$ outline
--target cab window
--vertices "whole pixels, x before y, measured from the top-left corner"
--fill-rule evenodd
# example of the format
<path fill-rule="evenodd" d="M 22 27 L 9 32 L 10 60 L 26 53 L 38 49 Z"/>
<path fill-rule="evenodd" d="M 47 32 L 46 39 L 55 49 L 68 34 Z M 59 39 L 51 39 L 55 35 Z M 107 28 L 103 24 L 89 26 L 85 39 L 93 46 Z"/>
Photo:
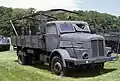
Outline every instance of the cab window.
<path fill-rule="evenodd" d="M 51 34 L 56 34 L 56 24 L 52 23 L 51 24 L 47 24 L 46 33 Z"/>

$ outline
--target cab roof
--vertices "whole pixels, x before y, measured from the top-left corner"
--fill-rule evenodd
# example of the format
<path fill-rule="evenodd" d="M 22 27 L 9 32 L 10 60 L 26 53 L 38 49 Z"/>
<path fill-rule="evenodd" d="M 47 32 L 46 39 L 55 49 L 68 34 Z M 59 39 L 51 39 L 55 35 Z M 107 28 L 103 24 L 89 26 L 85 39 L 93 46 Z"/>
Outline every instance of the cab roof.
<path fill-rule="evenodd" d="M 89 24 L 87 22 L 81 21 L 51 21 L 47 22 L 47 24 L 54 23 L 60 24 L 61 23 L 71 23 L 75 24 L 80 23 Z"/>

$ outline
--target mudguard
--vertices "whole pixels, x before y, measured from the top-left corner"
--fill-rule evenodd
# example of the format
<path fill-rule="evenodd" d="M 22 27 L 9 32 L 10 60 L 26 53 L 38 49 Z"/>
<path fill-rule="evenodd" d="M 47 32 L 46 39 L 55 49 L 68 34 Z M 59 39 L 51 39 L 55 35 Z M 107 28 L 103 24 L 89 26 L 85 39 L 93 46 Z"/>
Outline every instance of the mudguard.
<path fill-rule="evenodd" d="M 71 58 L 68 52 L 64 49 L 55 49 L 55 51 L 54 49 L 50 55 L 50 59 L 51 57 L 54 52 L 58 52 L 62 59 L 63 63 L 63 67 L 66 67 L 65 59 L 70 59 Z"/>
<path fill-rule="evenodd" d="M 105 47 L 105 53 L 108 54 L 108 52 L 111 52 L 111 47 Z"/>

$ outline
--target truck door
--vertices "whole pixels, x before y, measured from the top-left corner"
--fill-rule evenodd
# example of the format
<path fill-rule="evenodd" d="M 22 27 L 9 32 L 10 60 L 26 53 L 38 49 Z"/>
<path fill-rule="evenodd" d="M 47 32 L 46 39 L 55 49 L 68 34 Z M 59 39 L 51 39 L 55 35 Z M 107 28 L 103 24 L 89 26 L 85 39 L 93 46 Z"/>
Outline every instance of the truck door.
<path fill-rule="evenodd" d="M 46 36 L 45 37 L 46 41 L 45 39 L 46 45 L 46 51 L 51 51 L 57 48 L 58 46 L 58 37 L 56 24 L 52 23 L 48 24 L 47 23 L 46 32 Z"/>

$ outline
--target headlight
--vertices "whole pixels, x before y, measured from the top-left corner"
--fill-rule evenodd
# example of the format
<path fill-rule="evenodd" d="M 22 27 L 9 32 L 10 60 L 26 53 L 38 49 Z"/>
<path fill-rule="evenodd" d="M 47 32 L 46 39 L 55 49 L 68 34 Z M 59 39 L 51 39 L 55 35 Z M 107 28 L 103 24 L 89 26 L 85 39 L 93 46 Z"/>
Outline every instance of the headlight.
<path fill-rule="evenodd" d="M 88 59 L 88 55 L 85 51 L 82 55 L 83 60 L 84 59 Z"/>
<path fill-rule="evenodd" d="M 111 57 L 112 52 L 110 51 L 107 52 L 107 57 Z"/>
<path fill-rule="evenodd" d="M 73 47 L 72 44 L 72 42 L 70 41 L 60 41 L 60 47 Z"/>

